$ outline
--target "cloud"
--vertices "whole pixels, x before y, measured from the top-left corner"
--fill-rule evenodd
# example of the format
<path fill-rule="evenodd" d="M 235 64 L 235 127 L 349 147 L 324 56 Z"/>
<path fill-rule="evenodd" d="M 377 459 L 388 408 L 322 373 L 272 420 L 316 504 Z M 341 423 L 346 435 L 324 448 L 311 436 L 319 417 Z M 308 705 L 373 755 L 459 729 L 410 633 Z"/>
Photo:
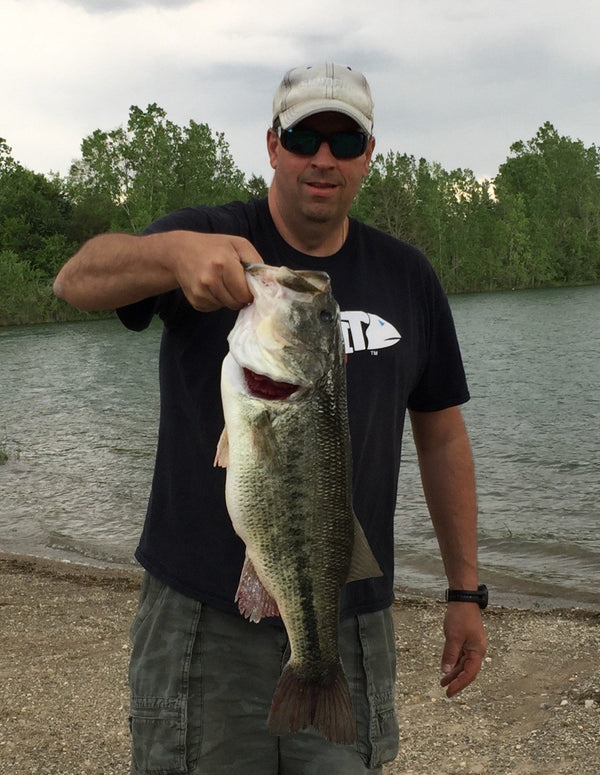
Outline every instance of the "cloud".
<path fill-rule="evenodd" d="M 67 171 L 70 160 L 78 154 L 81 139 L 96 128 L 109 129 L 126 122 L 129 106 L 158 102 L 174 122 L 184 125 L 192 118 L 225 133 L 235 159 L 243 171 L 270 175 L 263 142 L 275 89 L 286 69 L 304 63 L 333 60 L 363 70 L 369 79 L 375 99 L 375 129 L 379 151 L 396 150 L 442 163 L 446 168 L 469 167 L 479 174 L 494 175 L 513 141 L 530 138 L 544 121 L 551 120 L 560 131 L 589 143 L 598 141 L 600 65 L 596 3 L 583 1 L 507 0 L 501 5 L 470 0 L 368 0 L 304 0 L 301 15 L 294 4 L 273 0 L 114 0 L 3 0 L 0 30 L 0 129 L 21 162 L 39 171 Z"/>
<path fill-rule="evenodd" d="M 106 14 L 147 7 L 179 8 L 177 7 L 192 5 L 203 0 L 62 0 L 65 4 L 74 6 L 92 13 L 101 13 Z"/>

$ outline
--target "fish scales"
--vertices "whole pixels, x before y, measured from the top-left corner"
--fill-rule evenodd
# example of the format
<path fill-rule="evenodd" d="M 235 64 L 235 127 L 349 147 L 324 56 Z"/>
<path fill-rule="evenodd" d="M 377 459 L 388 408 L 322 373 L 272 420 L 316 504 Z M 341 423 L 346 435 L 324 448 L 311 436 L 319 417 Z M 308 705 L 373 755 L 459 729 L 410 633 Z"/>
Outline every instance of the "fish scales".
<path fill-rule="evenodd" d="M 217 453 L 217 463 L 227 466 L 226 499 L 233 526 L 246 545 L 246 560 L 237 595 L 240 610 L 253 621 L 279 612 L 289 636 L 291 655 L 275 692 L 268 726 L 275 733 L 294 731 L 310 725 L 334 742 L 352 742 L 356 734 L 347 683 L 340 662 L 337 644 L 340 589 L 348 578 L 357 539 L 364 538 L 351 508 L 351 457 L 345 391 L 345 362 L 337 307 L 326 274 L 318 272 L 293 273 L 290 269 L 253 265 L 246 270 L 255 301 L 241 312 L 229 338 L 230 352 L 223 363 L 222 392 L 226 428 Z M 361 550 L 365 555 L 361 576 L 381 574 L 364 540 Z"/>
<path fill-rule="evenodd" d="M 251 434 L 256 424 L 256 406 L 247 407 L 246 422 L 249 433 L 246 448 L 248 452 L 240 462 L 237 498 L 247 504 L 242 537 L 247 546 L 253 547 L 252 557 L 259 557 L 254 564 L 260 567 L 267 589 L 277 601 L 288 630 L 296 632 L 294 657 L 304 663 L 321 660 L 321 653 L 336 664 L 337 592 L 347 576 L 352 542 L 352 524 L 348 518 L 349 505 L 342 478 L 346 473 L 334 468 L 346 456 L 339 453 L 344 441 L 336 437 L 335 424 L 322 392 L 315 392 L 300 416 L 298 412 L 283 412 L 271 422 L 278 452 L 277 465 L 265 465 L 264 460 L 254 455 Z M 317 437 L 317 426 L 321 418 L 329 421 L 329 431 Z M 335 506 L 330 508 L 323 506 L 329 501 Z"/>

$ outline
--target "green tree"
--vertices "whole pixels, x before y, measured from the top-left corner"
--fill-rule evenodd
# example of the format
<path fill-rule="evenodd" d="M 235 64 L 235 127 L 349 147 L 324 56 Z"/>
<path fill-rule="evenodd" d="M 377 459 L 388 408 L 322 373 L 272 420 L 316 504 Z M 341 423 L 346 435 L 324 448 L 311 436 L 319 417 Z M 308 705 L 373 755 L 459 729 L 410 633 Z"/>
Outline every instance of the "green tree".
<path fill-rule="evenodd" d="M 16 253 L 6 250 L 0 250 L 0 325 L 27 323 L 39 315 L 40 307 L 44 306 L 44 293 L 41 283 L 40 273 L 32 268 L 28 262 L 20 259 Z"/>
<path fill-rule="evenodd" d="M 97 130 L 81 142 L 82 158 L 72 165 L 69 177 L 69 188 L 76 207 L 81 209 L 81 225 L 90 228 L 89 218 L 82 217 L 100 208 L 103 220 L 110 219 L 110 229 L 138 232 L 151 221 L 171 210 L 188 205 L 206 204 L 210 205 L 245 196 L 245 178 L 235 165 L 223 133 L 213 133 L 208 125 L 190 121 L 188 126 L 181 127 L 168 120 L 165 111 L 153 102 L 144 110 L 132 105 L 126 129 L 121 127 L 108 131 Z"/>
<path fill-rule="evenodd" d="M 252 174 L 245 186 L 248 197 L 260 199 L 266 197 L 268 193 L 268 186 L 263 176 L 259 175 L 259 176 Z"/>
<path fill-rule="evenodd" d="M 502 208 L 511 246 L 522 242 L 526 231 L 530 248 L 527 254 L 527 264 L 522 268 L 526 275 L 527 284 L 534 285 L 552 281 L 567 282 L 593 281 L 598 279 L 600 267 L 600 153 L 594 145 L 587 149 L 581 141 L 559 135 L 551 123 L 546 122 L 531 140 L 515 142 L 510 149 L 512 155 L 501 167 L 495 181 L 497 196 Z"/>
<path fill-rule="evenodd" d="M 49 276 L 55 272 L 57 261 L 50 261 L 51 244 L 57 245 L 58 238 L 67 250 L 74 247 L 70 242 L 68 234 L 71 212 L 71 205 L 65 193 L 63 181 L 59 177 L 48 178 L 41 174 L 30 171 L 15 163 L 3 166 L 3 170 L 0 174 L 0 250 L 15 252 L 21 260 L 28 261 L 32 268 L 40 269 L 43 275 Z"/>
<path fill-rule="evenodd" d="M 181 130 L 181 141 L 175 171 L 176 172 L 169 209 L 192 205 L 213 205 L 236 199 L 245 198 L 245 179 L 243 174 L 236 166 L 223 133 L 213 132 L 207 124 L 200 124 L 192 120 L 189 125 Z"/>
<path fill-rule="evenodd" d="M 0 138 L 0 176 L 15 169 L 15 168 L 19 166 L 12 155 L 12 148 L 9 146 L 4 138 Z"/>
<path fill-rule="evenodd" d="M 352 214 L 371 224 L 420 248 L 432 262 L 447 291 L 474 290 L 485 276 L 485 285 L 496 286 L 491 280 L 494 251 L 499 232 L 495 227 L 497 216 L 489 191 L 489 181 L 478 182 L 471 171 L 458 169 L 447 173 L 439 163 L 431 163 L 422 158 L 417 163 L 415 158 L 406 154 L 390 153 L 385 156 L 379 155 L 374 159 L 370 172 L 358 197 Z"/>
<path fill-rule="evenodd" d="M 363 184 L 352 211 L 353 215 L 390 234 L 407 241 L 413 241 L 415 234 L 415 203 L 416 165 L 414 157 L 398 153 L 390 152 L 386 155 L 379 154 L 373 159 L 369 173 Z"/>

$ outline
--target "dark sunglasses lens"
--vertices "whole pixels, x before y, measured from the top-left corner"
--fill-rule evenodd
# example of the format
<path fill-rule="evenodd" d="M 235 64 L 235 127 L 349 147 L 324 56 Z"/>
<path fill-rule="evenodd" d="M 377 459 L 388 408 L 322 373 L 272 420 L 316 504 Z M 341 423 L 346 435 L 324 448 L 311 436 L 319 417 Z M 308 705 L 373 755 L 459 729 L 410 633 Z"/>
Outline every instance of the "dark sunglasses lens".
<path fill-rule="evenodd" d="M 346 131 L 332 134 L 329 139 L 329 143 L 332 154 L 338 158 L 355 158 L 363 154 L 366 148 L 367 138 L 365 134 L 357 131 Z"/>
<path fill-rule="evenodd" d="M 354 131 L 337 132 L 330 135 L 323 135 L 315 130 L 290 128 L 281 132 L 281 141 L 284 148 L 290 152 L 301 155 L 315 155 L 324 139 L 328 142 L 332 154 L 337 158 L 346 159 L 355 158 L 363 154 L 366 149 L 368 137 L 360 131 Z"/>
<path fill-rule="evenodd" d="M 281 141 L 284 148 L 290 152 L 301 155 L 314 155 L 317 151 L 321 143 L 321 135 L 314 130 L 297 129 L 293 129 L 284 130 L 281 134 Z"/>

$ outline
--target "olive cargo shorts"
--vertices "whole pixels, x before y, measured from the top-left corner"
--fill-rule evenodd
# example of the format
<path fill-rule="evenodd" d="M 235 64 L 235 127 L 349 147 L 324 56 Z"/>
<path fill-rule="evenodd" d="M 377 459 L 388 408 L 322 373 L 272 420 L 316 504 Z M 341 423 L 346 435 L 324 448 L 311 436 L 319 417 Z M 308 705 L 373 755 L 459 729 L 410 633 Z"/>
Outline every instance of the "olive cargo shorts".
<path fill-rule="evenodd" d="M 254 624 L 236 615 L 219 611 L 180 594 L 145 573 L 140 596 L 140 606 L 130 631 L 133 645 L 130 667 L 132 754 L 132 775 L 179 775 L 185 773 L 199 775 L 359 775 L 381 773 L 381 764 L 395 757 L 398 745 L 398 729 L 394 708 L 395 655 L 393 626 L 390 609 L 345 620 L 340 627 L 339 646 L 352 697 L 359 737 L 354 745 L 336 745 L 307 730 L 279 737 L 267 732 L 266 723 L 274 690 L 289 651 L 285 629 L 266 623 Z"/>

